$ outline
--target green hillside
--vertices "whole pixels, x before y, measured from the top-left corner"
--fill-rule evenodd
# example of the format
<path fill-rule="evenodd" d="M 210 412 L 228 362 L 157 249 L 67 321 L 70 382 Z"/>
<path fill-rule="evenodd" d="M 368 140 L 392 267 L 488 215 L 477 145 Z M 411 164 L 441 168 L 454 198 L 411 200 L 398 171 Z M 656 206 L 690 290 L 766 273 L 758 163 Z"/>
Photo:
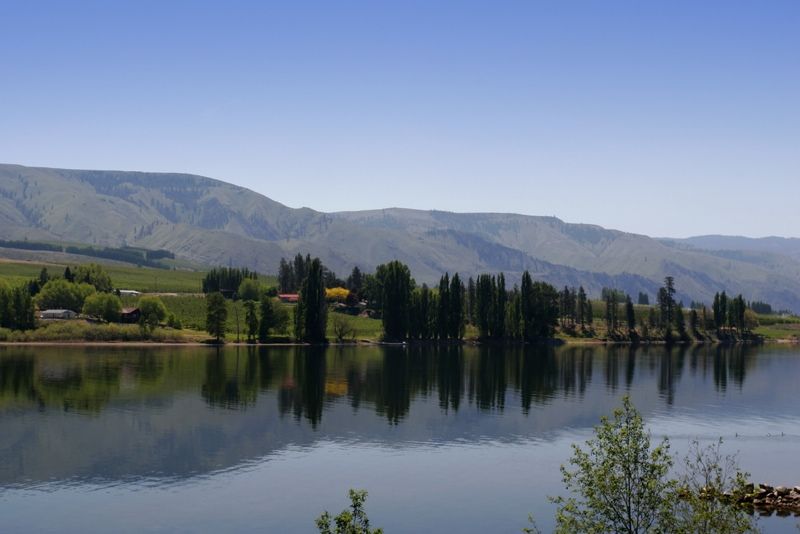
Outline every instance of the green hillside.
<path fill-rule="evenodd" d="M 676 276 L 680 300 L 709 302 L 715 292 L 742 293 L 746 299 L 765 301 L 780 309 L 800 310 L 800 266 L 794 241 L 775 239 L 762 243 L 732 239 L 723 241 L 726 249 L 702 248 L 720 244 L 720 239 L 688 241 L 663 240 L 581 224 L 570 224 L 555 218 L 493 213 L 464 214 L 400 209 L 331 213 L 289 208 L 252 191 L 213 179 L 182 174 L 66 170 L 0 165 L 0 239 L 82 243 L 95 246 L 131 246 L 172 251 L 179 258 L 208 266 L 232 264 L 274 274 L 280 258 L 306 252 L 322 258 L 325 264 L 342 276 L 357 265 L 367 271 L 392 258 L 407 263 L 419 282 L 435 282 L 444 271 L 469 276 L 484 272 L 504 272 L 513 284 L 524 270 L 557 286 L 582 285 L 596 296 L 603 286 L 616 287 L 634 295 L 643 290 L 652 297 L 666 275 Z"/>

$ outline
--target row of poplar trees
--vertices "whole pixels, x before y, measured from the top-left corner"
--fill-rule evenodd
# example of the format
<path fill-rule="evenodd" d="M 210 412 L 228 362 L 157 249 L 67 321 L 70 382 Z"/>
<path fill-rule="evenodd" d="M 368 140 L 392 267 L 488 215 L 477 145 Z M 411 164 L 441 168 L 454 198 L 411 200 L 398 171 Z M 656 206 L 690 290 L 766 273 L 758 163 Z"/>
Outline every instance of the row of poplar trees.
<path fill-rule="evenodd" d="M 527 270 L 523 275 L 521 285 L 507 290 L 504 275 L 481 275 L 476 280 L 470 279 L 466 286 L 458 274 L 442 276 L 435 291 L 424 284 L 417 288 L 407 266 L 398 260 L 377 267 L 375 278 L 381 297 L 381 311 L 385 340 L 396 342 L 411 340 L 462 340 L 467 322 L 476 325 L 481 339 L 530 341 L 552 337 L 559 317 L 559 293 L 552 285 L 533 280 Z"/>

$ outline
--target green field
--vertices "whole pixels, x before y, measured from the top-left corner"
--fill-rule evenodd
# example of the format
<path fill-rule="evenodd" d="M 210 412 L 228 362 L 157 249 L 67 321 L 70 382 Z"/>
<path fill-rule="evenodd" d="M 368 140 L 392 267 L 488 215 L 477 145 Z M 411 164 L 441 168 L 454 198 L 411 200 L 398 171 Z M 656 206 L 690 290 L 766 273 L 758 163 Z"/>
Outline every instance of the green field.
<path fill-rule="evenodd" d="M 181 321 L 183 328 L 201 331 L 205 329 L 206 308 L 205 297 L 201 295 L 181 295 L 175 296 L 165 295 L 160 297 L 169 312 L 174 314 Z M 334 317 L 343 316 L 354 330 L 356 339 L 378 340 L 382 334 L 382 325 L 380 320 L 346 315 L 330 312 L 328 321 L 327 334 L 331 341 L 335 341 L 334 322 Z M 227 337 L 228 341 L 235 341 L 237 329 L 237 309 L 239 321 L 238 327 L 241 339 L 246 339 L 246 329 L 244 305 L 242 301 L 235 302 L 228 300 Z M 292 321 L 294 305 L 284 305 L 289 313 L 290 322 L 287 335 L 293 335 Z M 134 306 L 137 298 L 127 297 L 122 300 L 126 306 Z"/>
<path fill-rule="evenodd" d="M 205 275 L 204 271 L 182 270 L 172 270 L 130 266 L 110 265 L 105 264 L 104 268 L 109 274 L 116 289 L 129 289 L 144 292 L 177 293 L 201 293 L 201 280 Z M 67 265 L 73 268 L 74 264 L 49 264 L 34 262 L 10 262 L 0 261 L 0 278 L 6 281 L 11 285 L 18 285 L 38 276 L 42 268 L 46 267 L 50 274 L 62 274 Z M 263 276 L 259 279 L 265 286 L 276 285 L 276 277 L 269 276 Z"/>
<path fill-rule="evenodd" d="M 772 340 L 787 339 L 796 339 L 800 338 L 800 318 L 794 317 L 784 317 L 772 315 L 768 316 L 760 315 L 758 316 L 759 326 L 755 329 L 755 333 L 764 336 L 764 338 Z"/>

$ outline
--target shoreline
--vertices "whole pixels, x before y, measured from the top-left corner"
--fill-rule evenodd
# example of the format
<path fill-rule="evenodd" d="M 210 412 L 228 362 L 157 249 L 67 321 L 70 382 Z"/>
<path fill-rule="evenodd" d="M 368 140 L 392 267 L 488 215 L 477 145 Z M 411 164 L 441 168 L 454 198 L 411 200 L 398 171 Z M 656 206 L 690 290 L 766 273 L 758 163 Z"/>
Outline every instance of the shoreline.
<path fill-rule="evenodd" d="M 440 346 L 506 347 L 533 346 L 564 346 L 647 347 L 651 346 L 666 347 L 667 343 L 660 341 L 643 343 L 627 341 L 609 341 L 593 339 L 579 340 L 569 340 L 557 339 L 535 343 L 482 343 L 476 340 L 469 340 L 440 342 L 387 342 L 372 340 L 359 340 L 355 342 L 331 342 L 324 344 L 315 344 L 292 342 L 260 343 L 236 342 L 213 343 L 189 340 L 185 341 L 87 341 L 78 339 L 74 340 L 63 340 L 37 341 L 0 341 L 0 347 L 29 346 L 47 346 L 124 347 L 206 347 L 213 348 L 236 347 L 397 347 Z M 788 338 L 786 339 L 770 339 L 757 341 L 672 343 L 671 347 L 771 345 L 800 345 L 800 338 Z"/>

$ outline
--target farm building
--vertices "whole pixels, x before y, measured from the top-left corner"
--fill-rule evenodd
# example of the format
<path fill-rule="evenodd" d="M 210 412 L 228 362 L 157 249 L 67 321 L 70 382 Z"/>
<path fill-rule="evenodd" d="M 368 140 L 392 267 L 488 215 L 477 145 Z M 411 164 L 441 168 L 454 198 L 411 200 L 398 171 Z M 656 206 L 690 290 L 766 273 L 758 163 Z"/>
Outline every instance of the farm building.
<path fill-rule="evenodd" d="M 137 307 L 127 307 L 123 308 L 120 314 L 120 322 L 127 323 L 136 323 L 140 320 L 141 316 L 141 310 Z"/>
<path fill-rule="evenodd" d="M 71 310 L 63 309 L 49 309 L 47 310 L 40 311 L 39 316 L 40 319 L 55 319 L 66 320 L 75 319 L 79 316 L 77 313 Z"/>

